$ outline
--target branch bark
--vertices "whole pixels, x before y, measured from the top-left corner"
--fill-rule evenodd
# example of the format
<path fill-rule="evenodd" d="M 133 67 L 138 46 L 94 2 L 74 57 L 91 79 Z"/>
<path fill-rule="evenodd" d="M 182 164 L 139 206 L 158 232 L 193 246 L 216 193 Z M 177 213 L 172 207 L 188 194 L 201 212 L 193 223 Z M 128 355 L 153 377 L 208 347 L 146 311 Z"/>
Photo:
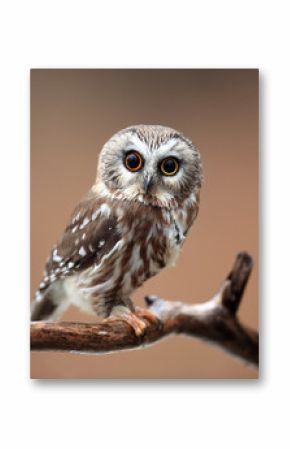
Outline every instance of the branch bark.
<path fill-rule="evenodd" d="M 93 353 L 100 354 L 123 350 L 140 348 L 157 342 L 161 339 L 172 334 L 181 334 L 205 340 L 216 345 L 230 354 L 257 367 L 259 355 L 258 333 L 240 323 L 237 313 L 253 265 L 251 256 L 244 252 L 238 255 L 231 271 L 214 297 L 206 302 L 195 304 L 168 301 L 155 296 L 149 296 L 145 298 L 148 308 L 160 318 L 159 326 L 149 322 L 144 335 L 137 337 L 130 326 L 126 323 L 117 319 L 93 324 L 89 323 L 65 322 L 36 322 L 31 324 L 31 350 L 36 351 L 50 350 L 55 351 L 72 351 L 82 353 Z"/>

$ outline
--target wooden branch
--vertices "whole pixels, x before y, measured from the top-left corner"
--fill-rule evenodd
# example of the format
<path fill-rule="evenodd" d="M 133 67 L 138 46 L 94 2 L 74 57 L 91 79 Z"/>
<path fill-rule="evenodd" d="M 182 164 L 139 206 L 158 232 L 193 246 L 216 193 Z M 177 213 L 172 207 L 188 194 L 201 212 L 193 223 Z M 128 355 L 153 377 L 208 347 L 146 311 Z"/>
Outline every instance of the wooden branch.
<path fill-rule="evenodd" d="M 93 353 L 100 354 L 129 349 L 141 348 L 154 343 L 171 334 L 183 334 L 191 337 L 200 338 L 212 343 L 231 354 L 258 367 L 258 333 L 241 324 L 236 316 L 252 267 L 252 258 L 245 252 L 238 254 L 232 270 L 215 296 L 207 302 L 196 304 L 186 304 L 182 302 L 167 301 L 155 296 L 149 296 L 145 298 L 148 308 L 160 318 L 159 326 L 148 322 L 144 336 L 137 337 L 130 326 L 126 323 L 116 319 L 93 324 L 89 323 L 65 322 L 36 322 L 31 324 L 31 349 L 35 351 L 51 350 L 56 351 L 72 351 L 82 353 Z"/>

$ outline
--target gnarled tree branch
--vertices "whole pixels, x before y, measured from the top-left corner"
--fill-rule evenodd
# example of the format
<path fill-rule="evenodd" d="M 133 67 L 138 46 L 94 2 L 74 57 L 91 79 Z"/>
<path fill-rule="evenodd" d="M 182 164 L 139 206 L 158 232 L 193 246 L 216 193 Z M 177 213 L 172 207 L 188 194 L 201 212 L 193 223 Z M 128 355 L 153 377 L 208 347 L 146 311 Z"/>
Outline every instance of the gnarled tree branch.
<path fill-rule="evenodd" d="M 35 351 L 51 350 L 56 351 L 72 351 L 82 353 L 94 353 L 98 354 L 129 349 L 141 348 L 154 343 L 171 334 L 183 334 L 191 337 L 200 338 L 212 343 L 231 354 L 258 367 L 258 333 L 241 324 L 237 316 L 237 312 L 252 269 L 252 258 L 245 252 L 238 254 L 232 270 L 215 296 L 207 302 L 196 304 L 186 304 L 182 302 L 167 301 L 155 296 L 150 296 L 145 298 L 148 308 L 160 318 L 159 326 L 149 322 L 144 335 L 137 337 L 131 327 L 125 322 L 115 319 L 94 324 L 70 322 L 55 322 L 51 323 L 41 322 L 31 324 L 31 349 Z"/>

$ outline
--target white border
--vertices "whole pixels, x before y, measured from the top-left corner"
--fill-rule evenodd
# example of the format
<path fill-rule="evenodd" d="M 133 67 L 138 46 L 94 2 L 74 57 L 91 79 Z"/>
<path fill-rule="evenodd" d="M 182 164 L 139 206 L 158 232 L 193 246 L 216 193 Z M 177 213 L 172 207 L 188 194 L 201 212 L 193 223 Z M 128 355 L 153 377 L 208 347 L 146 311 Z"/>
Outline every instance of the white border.
<path fill-rule="evenodd" d="M 112 2 L 83 1 L 79 2 L 59 1 L 41 2 L 29 1 L 2 2 L 0 14 L 1 60 L 1 271 L 2 290 L 1 295 L 1 407 L 3 411 L 1 437 L 2 447 L 21 447 L 40 448 L 67 447 L 71 449 L 89 446 L 138 448 L 159 447 L 174 448 L 183 446 L 232 448 L 259 447 L 267 444 L 285 448 L 289 444 L 288 429 L 289 371 L 287 333 L 290 300 L 287 282 L 289 277 L 289 130 L 289 27 L 286 1 L 277 0 L 274 6 L 258 1 L 231 2 L 226 0 L 195 2 L 147 1 L 143 3 L 130 1 Z M 28 249 L 29 228 L 28 217 L 29 193 L 28 189 L 29 169 L 29 71 L 31 67 L 243 67 L 260 68 L 262 85 L 261 111 L 262 229 L 261 237 L 262 287 L 261 307 L 262 351 L 261 381 L 252 382 L 220 381 L 173 383 L 107 382 L 35 382 L 29 380 L 27 344 Z"/>

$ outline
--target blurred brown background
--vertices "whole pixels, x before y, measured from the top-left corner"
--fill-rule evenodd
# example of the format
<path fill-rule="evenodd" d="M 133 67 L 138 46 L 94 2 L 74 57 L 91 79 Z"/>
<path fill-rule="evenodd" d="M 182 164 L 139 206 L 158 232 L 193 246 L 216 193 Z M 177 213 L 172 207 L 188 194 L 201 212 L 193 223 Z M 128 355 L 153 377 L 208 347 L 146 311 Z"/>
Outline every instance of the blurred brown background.
<path fill-rule="evenodd" d="M 232 264 L 237 252 L 245 249 L 254 256 L 255 266 L 239 312 L 242 322 L 254 328 L 258 328 L 258 70 L 40 70 L 31 70 L 31 297 L 40 282 L 45 260 L 53 244 L 60 236 L 74 206 L 89 188 L 95 177 L 98 152 L 109 137 L 119 129 L 139 123 L 168 125 L 185 133 L 199 148 L 202 155 L 205 179 L 201 197 L 201 206 L 198 218 L 184 246 L 175 268 L 167 269 L 147 283 L 133 295 L 136 304 L 143 305 L 143 295 L 154 293 L 168 299 L 195 302 L 207 299 L 217 290 Z M 58 353 L 31 353 L 31 378 L 257 378 L 257 372 L 206 343 L 179 336 L 169 338 L 147 349 L 99 356 Z M 62 318 L 67 320 L 94 321 L 94 317 L 82 313 L 71 307 Z"/>

